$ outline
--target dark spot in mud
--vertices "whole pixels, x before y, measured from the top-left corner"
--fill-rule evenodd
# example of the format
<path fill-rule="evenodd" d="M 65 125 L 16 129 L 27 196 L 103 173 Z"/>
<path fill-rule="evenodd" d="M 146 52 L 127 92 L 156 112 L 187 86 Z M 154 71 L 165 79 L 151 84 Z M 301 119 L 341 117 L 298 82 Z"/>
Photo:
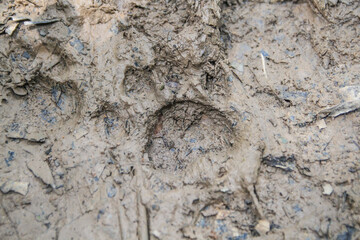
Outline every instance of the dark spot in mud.
<path fill-rule="evenodd" d="M 112 131 L 119 125 L 118 122 L 118 118 L 116 117 L 112 118 L 112 117 L 107 116 L 105 117 L 104 118 L 105 131 L 106 135 L 110 135 L 111 131 Z"/>
<path fill-rule="evenodd" d="M 84 48 L 84 44 L 77 38 L 73 38 L 70 42 L 70 45 L 75 48 L 78 52 L 79 53 L 83 53 Z"/>
<path fill-rule="evenodd" d="M 277 157 L 270 155 L 266 156 L 262 159 L 262 162 L 268 166 L 274 167 L 282 169 L 286 172 L 290 172 L 294 170 L 295 166 L 295 162 L 296 160 L 294 156 L 295 155 L 288 156 L 290 157 L 284 156 Z"/>
<path fill-rule="evenodd" d="M 69 120 L 78 111 L 78 107 L 82 105 L 82 99 L 79 98 L 79 91 L 76 86 L 76 85 L 71 82 L 60 83 L 45 79 L 39 78 L 41 79 L 28 85 L 30 90 L 26 100 L 26 104 L 24 104 L 25 111 L 20 114 L 26 114 L 26 112 L 32 112 L 31 116 L 24 117 L 31 122 L 31 125 L 43 127 L 45 126 L 49 127 L 54 126 L 58 123 Z"/>
<path fill-rule="evenodd" d="M 9 163 L 14 160 L 14 158 L 15 152 L 11 151 L 8 151 L 8 156 L 9 157 L 5 158 L 5 162 L 8 167 L 12 164 Z"/>
<path fill-rule="evenodd" d="M 336 240 L 349 240 L 353 239 L 352 237 L 354 233 L 357 230 L 354 227 L 346 225 L 346 231 L 342 233 L 338 234 Z"/>
<path fill-rule="evenodd" d="M 42 109 L 44 110 L 41 110 L 41 116 L 40 114 L 41 119 L 49 123 L 54 124 L 56 122 L 56 118 L 50 115 L 52 114 L 46 109 Z"/>
<path fill-rule="evenodd" d="M 25 51 L 22 55 L 22 57 L 28 60 L 30 58 L 30 54 L 29 53 Z"/>
<path fill-rule="evenodd" d="M 180 171 L 184 169 L 191 163 L 200 157 L 205 155 L 211 152 L 215 153 L 220 152 L 232 146 L 233 138 L 233 133 L 231 127 L 231 123 L 222 112 L 210 106 L 188 101 L 172 103 L 164 107 L 156 113 L 148 131 L 148 142 L 146 148 L 149 158 L 150 164 L 156 169 L 162 169 L 170 171 Z"/>
<path fill-rule="evenodd" d="M 144 69 L 146 70 L 139 71 L 134 68 L 130 68 L 126 71 L 125 75 L 124 86 L 125 94 L 130 97 L 139 98 L 145 93 L 150 91 L 152 89 L 153 85 L 151 81 L 151 71 L 148 69 Z M 139 67 L 138 63 L 136 62 L 134 63 L 135 67 Z"/>

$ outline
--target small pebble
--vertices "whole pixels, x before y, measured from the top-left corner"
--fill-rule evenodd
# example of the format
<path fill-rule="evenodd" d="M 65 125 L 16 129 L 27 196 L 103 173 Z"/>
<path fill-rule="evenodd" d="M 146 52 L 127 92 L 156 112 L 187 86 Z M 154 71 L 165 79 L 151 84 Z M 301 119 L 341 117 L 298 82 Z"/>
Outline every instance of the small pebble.
<path fill-rule="evenodd" d="M 40 36 L 45 37 L 47 34 L 48 33 L 44 30 L 43 29 L 39 30 L 39 32 Z"/>
<path fill-rule="evenodd" d="M 270 232 L 270 222 L 264 219 L 262 221 L 261 219 L 255 227 L 255 230 L 262 236 L 266 234 L 269 230 Z"/>
<path fill-rule="evenodd" d="M 322 186 L 323 188 L 323 194 L 326 195 L 331 195 L 333 191 L 333 189 L 331 185 L 327 183 Z"/>
<path fill-rule="evenodd" d="M 321 130 L 323 129 L 326 128 L 327 124 L 326 126 L 326 123 L 324 119 L 321 119 L 317 124 L 317 125 L 320 131 Z"/>

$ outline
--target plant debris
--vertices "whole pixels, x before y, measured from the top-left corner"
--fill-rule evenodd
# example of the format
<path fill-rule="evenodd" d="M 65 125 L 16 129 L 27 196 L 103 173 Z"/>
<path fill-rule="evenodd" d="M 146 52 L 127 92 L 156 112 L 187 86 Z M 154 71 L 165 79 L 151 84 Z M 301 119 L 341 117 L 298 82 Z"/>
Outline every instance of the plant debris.
<path fill-rule="evenodd" d="M 290 157 L 284 156 L 277 157 L 270 155 L 263 157 L 262 162 L 268 166 L 279 168 L 287 172 L 290 172 L 294 170 L 296 166 L 296 160 L 294 155 L 288 156 Z"/>

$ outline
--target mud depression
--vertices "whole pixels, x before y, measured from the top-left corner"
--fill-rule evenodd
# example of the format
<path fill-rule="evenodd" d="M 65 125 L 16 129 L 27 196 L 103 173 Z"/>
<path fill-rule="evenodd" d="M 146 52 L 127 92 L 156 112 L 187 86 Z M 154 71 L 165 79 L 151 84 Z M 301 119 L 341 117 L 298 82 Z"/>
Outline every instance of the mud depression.
<path fill-rule="evenodd" d="M 174 103 L 163 108 L 158 112 L 156 122 L 152 124 L 153 126 L 150 130 L 151 135 L 149 141 L 146 146 L 150 161 L 155 169 L 163 169 L 175 171 L 185 169 L 188 164 L 198 159 L 198 155 L 205 154 L 209 152 L 221 152 L 232 146 L 233 140 L 231 127 L 231 123 L 218 111 L 213 108 L 194 102 L 185 101 Z"/>
<path fill-rule="evenodd" d="M 230 240 L 263 239 L 328 239 L 347 240 L 360 238 L 360 112 L 360 54 L 360 2 L 355 0 L 244 1 L 194 0 L 162 1 L 148 0 L 54 0 L 48 1 L 0 0 L 0 239 L 152 239 L 223 239 Z"/>

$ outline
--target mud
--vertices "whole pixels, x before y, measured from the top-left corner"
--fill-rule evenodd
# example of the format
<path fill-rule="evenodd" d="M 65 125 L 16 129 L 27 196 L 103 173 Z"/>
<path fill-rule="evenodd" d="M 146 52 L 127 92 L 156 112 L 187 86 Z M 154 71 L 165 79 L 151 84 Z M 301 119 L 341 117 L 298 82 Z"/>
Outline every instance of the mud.
<path fill-rule="evenodd" d="M 149 161 L 153 163 L 153 168 L 167 169 L 173 172 L 178 170 L 185 169 L 188 164 L 196 160 L 198 156 L 211 152 L 221 152 L 232 145 L 231 126 L 230 122 L 218 111 L 202 105 L 190 102 L 182 102 L 168 106 L 157 113 L 158 119 L 150 131 L 151 136 L 147 145 L 147 150 Z"/>
<path fill-rule="evenodd" d="M 112 1 L 53 0 L 49 1 L 3 0 L 0 4 L 0 204 L 0 239 L 356 239 L 360 238 L 360 191 L 359 187 L 360 151 L 359 77 L 360 67 L 360 3 L 354 0 L 264 1 L 192 1 Z"/>

